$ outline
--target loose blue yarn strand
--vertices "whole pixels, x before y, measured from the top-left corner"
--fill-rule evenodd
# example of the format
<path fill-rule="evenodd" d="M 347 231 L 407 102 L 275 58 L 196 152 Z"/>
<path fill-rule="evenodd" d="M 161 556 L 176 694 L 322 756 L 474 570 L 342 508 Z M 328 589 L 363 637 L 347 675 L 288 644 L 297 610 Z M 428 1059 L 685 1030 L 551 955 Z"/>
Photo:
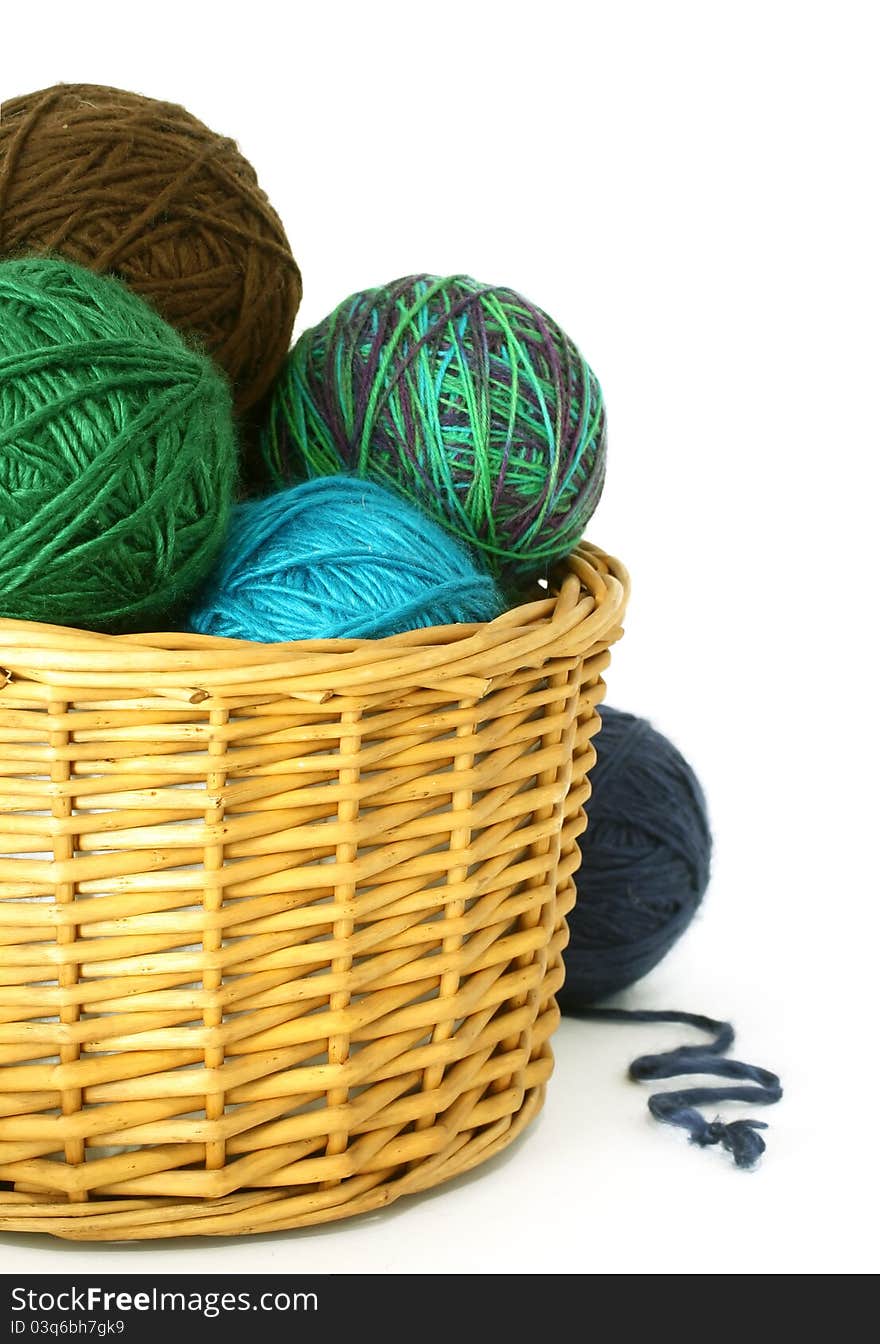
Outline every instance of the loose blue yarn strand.
<path fill-rule="evenodd" d="M 650 1081 L 696 1074 L 753 1082 L 755 1087 L 698 1087 L 652 1094 L 648 1101 L 649 1110 L 658 1121 L 686 1129 L 693 1144 L 703 1147 L 719 1144 L 732 1155 L 737 1166 L 746 1170 L 754 1166 L 767 1146 L 758 1131 L 768 1128 L 764 1122 L 750 1119 L 723 1122 L 717 1119 L 710 1123 L 695 1107 L 732 1101 L 764 1105 L 773 1104 L 781 1099 L 783 1091 L 779 1077 L 768 1070 L 723 1056 L 736 1039 L 732 1024 L 701 1015 L 673 1010 L 632 1010 L 596 1007 L 585 1008 L 575 1014 L 582 1019 L 623 1023 L 675 1023 L 703 1030 L 716 1039 L 707 1044 L 684 1046 L 664 1053 L 641 1055 L 630 1064 L 629 1075 L 634 1081 Z"/>

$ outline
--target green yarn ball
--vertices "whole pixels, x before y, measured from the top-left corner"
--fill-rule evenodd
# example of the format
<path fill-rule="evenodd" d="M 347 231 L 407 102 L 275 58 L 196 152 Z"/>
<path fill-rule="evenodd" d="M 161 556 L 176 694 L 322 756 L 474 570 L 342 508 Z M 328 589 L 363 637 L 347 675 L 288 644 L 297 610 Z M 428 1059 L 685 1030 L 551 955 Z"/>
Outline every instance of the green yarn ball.
<path fill-rule="evenodd" d="M 543 574 L 576 546 L 598 501 L 604 480 L 607 420 L 599 382 L 573 342 L 546 313 L 512 290 L 480 284 L 467 276 L 439 278 L 421 274 L 353 295 L 298 340 L 276 385 L 260 442 L 265 477 L 274 487 L 342 470 L 368 477 L 406 497 L 481 555 L 487 567 L 514 589 Z"/>
<path fill-rule="evenodd" d="M 23 258 L 0 263 L 0 604 L 0 616 L 111 631 L 144 630 L 171 617 L 204 581 L 226 535 L 236 473 L 236 447 L 228 385 L 208 357 L 193 350 L 154 310 L 120 283 L 59 259 Z"/>

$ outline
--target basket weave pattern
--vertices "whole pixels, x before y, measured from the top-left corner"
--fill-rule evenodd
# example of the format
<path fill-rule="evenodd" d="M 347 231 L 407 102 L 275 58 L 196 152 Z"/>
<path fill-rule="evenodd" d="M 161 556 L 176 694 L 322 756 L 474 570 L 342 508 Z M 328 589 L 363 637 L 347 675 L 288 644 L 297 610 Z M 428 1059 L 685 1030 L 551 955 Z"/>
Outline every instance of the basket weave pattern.
<path fill-rule="evenodd" d="M 420 631 L 386 640 L 263 646 L 194 636 L 105 636 L 0 621 L 0 1228 L 95 1240 L 270 1231 L 364 1211 L 465 1171 L 509 1143 L 539 1108 L 552 1066 L 550 1046 L 577 852 L 609 647 L 619 636 L 628 583 L 622 566 L 584 545 L 568 561 L 551 596 L 514 609 L 489 625 Z"/>

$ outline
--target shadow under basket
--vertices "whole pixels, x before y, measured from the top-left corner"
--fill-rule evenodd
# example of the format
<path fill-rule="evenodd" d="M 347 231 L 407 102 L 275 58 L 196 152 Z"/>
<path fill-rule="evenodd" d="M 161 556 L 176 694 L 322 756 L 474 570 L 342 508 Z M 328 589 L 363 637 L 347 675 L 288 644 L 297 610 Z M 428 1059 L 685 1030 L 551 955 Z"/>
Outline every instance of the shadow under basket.
<path fill-rule="evenodd" d="M 558 570 L 550 592 L 488 624 L 422 630 L 388 639 L 265 645 L 190 635 L 108 636 L 0 620 L 0 1229 L 95 1241 L 257 1233 L 302 1226 L 364 1212 L 459 1175 L 503 1149 L 539 1110 L 549 1073 L 573 881 L 610 645 L 619 638 L 629 582 L 622 565 L 584 544 Z"/>

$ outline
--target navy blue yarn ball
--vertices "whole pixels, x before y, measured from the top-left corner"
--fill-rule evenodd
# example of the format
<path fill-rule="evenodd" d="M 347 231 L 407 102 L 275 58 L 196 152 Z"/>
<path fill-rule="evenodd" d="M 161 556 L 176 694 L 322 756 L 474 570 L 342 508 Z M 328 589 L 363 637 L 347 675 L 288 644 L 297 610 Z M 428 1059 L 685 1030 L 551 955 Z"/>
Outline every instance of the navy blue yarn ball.
<path fill-rule="evenodd" d="M 578 900 L 568 919 L 571 940 L 564 954 L 566 981 L 558 997 L 561 1010 L 574 1013 L 629 986 L 655 967 L 689 925 L 707 888 L 710 870 L 711 840 L 704 793 L 691 767 L 676 748 L 644 719 L 604 706 L 600 710 L 602 728 L 596 739 L 597 763 L 591 774 L 592 794 L 587 807 L 589 824 L 581 840 L 582 864 L 575 876 Z"/>

